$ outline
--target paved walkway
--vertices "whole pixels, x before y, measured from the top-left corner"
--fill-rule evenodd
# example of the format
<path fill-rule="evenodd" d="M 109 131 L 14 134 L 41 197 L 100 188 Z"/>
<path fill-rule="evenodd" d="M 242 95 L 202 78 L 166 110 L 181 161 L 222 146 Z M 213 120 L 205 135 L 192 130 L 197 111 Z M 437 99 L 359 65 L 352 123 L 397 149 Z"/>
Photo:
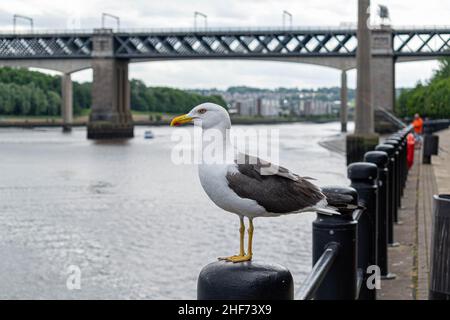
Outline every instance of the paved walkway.
<path fill-rule="evenodd" d="M 432 195 L 439 193 L 450 193 L 450 130 L 446 130 L 439 133 L 441 149 L 438 156 L 433 156 L 431 165 L 421 164 L 420 152 L 416 152 L 414 165 L 410 172 L 402 201 L 402 208 L 399 212 L 400 223 L 394 226 L 394 240 L 400 244 L 395 247 L 389 248 L 389 271 L 397 275 L 396 279 L 382 281 L 382 287 L 378 295 L 378 299 L 397 299 L 401 300 L 420 299 L 427 299 L 428 293 L 428 285 L 431 231 L 432 213 Z"/>

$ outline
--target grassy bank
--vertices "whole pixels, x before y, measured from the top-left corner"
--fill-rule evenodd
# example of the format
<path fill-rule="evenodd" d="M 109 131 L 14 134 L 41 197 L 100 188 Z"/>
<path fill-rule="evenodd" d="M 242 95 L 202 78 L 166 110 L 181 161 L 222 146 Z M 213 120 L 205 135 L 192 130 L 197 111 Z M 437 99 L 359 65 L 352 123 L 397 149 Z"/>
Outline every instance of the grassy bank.
<path fill-rule="evenodd" d="M 231 119 L 234 124 L 243 124 L 247 125 L 258 124 L 279 124 L 284 123 L 307 122 L 321 123 L 339 120 L 334 116 L 320 116 L 298 117 L 265 117 L 243 116 L 232 116 Z M 4 127 L 7 126 L 31 127 L 38 126 L 58 126 L 62 125 L 62 120 L 61 116 L 18 116 L 0 115 L 0 126 Z M 174 116 L 179 115 L 159 112 L 148 112 L 132 111 L 132 115 L 136 125 L 167 125 Z M 79 116 L 74 116 L 73 123 L 76 126 L 83 126 L 88 122 L 90 109 L 83 109 Z"/>

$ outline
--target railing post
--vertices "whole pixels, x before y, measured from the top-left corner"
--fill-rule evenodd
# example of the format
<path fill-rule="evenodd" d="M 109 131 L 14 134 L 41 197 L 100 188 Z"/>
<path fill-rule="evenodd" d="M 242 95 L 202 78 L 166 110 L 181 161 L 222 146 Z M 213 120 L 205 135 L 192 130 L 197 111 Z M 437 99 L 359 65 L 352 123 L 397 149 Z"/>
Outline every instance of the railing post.
<path fill-rule="evenodd" d="M 293 300 L 294 296 L 294 288 L 292 275 L 285 267 L 275 264 L 267 264 L 250 261 L 251 262 L 235 263 L 223 261 L 218 261 L 206 265 L 200 272 L 197 284 L 197 300 Z"/>
<path fill-rule="evenodd" d="M 403 173 L 402 173 L 404 165 L 403 162 L 403 154 L 405 150 L 404 149 L 402 140 L 399 136 L 393 135 L 391 135 L 388 139 L 387 141 L 397 141 L 397 145 L 396 148 L 398 152 L 397 171 L 398 195 L 397 193 L 398 201 L 398 207 L 400 210 L 401 206 L 403 191 L 403 184 L 402 180 Z"/>
<path fill-rule="evenodd" d="M 376 289 L 367 287 L 367 281 L 369 276 L 368 271 L 368 266 L 377 266 L 377 221 L 376 217 L 377 207 L 376 197 L 377 193 L 377 187 L 376 182 L 378 170 L 375 164 L 363 162 L 357 162 L 348 166 L 348 177 L 351 181 L 351 186 L 357 190 L 360 205 L 364 206 L 365 210 L 358 220 L 358 266 L 361 270 L 363 275 L 363 280 L 359 296 L 359 300 L 376 300 Z"/>
<path fill-rule="evenodd" d="M 399 141 L 400 147 L 401 145 L 400 162 L 400 196 L 402 197 L 404 193 L 404 188 L 406 184 L 407 168 L 407 145 L 406 136 L 404 136 L 400 133 L 397 133 L 393 135 L 388 139 L 393 139 Z"/>
<path fill-rule="evenodd" d="M 393 191 L 395 207 L 394 214 L 394 222 L 398 222 L 399 221 L 398 216 L 398 210 L 400 207 L 400 195 L 399 188 L 400 190 L 399 183 L 399 165 L 400 159 L 399 142 L 396 140 L 387 139 L 389 140 L 384 141 L 384 144 L 392 145 L 395 149 L 394 155 L 393 178 L 394 182 L 393 187 Z"/>
<path fill-rule="evenodd" d="M 325 215 L 318 213 L 316 219 L 313 223 L 313 266 L 321 256 L 323 252 L 330 243 L 336 243 L 339 247 L 339 252 L 332 266 L 323 280 L 321 285 L 317 290 L 314 296 L 315 300 L 355 300 L 357 291 L 357 222 L 353 220 L 352 215 L 353 210 L 340 210 L 341 215 Z M 346 187 L 327 187 L 322 190 L 327 194 L 334 193 L 339 194 L 350 195 L 352 200 L 347 203 L 356 205 L 358 196 L 356 190 Z M 330 205 L 334 204 L 330 201 Z"/>
<path fill-rule="evenodd" d="M 373 151 L 365 153 L 364 161 L 377 165 L 378 169 L 378 176 L 377 183 L 378 187 L 377 202 L 377 226 L 378 230 L 377 239 L 377 263 L 380 268 L 381 276 L 385 279 L 392 279 L 396 276 L 388 273 L 388 228 L 389 222 L 388 205 L 389 207 L 388 198 L 388 185 L 387 178 L 389 173 L 387 166 L 389 161 L 389 157 L 387 153 L 383 151 Z"/>
<path fill-rule="evenodd" d="M 374 149 L 377 151 L 385 151 L 388 155 L 389 159 L 387 167 L 388 171 L 386 180 L 387 180 L 386 186 L 387 190 L 387 200 L 388 222 L 388 244 L 391 246 L 396 246 L 399 244 L 394 242 L 394 216 L 396 208 L 394 189 L 395 187 L 394 183 L 395 175 L 394 177 L 395 154 L 395 150 L 394 146 L 386 144 L 380 144 Z"/>

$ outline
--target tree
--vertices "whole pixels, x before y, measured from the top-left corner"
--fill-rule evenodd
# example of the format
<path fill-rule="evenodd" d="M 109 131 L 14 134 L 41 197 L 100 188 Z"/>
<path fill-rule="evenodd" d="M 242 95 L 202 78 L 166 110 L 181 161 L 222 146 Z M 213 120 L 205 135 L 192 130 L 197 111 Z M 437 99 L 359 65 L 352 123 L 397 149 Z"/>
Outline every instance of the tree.
<path fill-rule="evenodd" d="M 432 118 L 450 118 L 450 58 L 442 58 L 439 63 L 439 69 L 435 71 L 431 79 L 426 84 L 418 83 L 414 88 L 406 90 L 402 90 L 396 102 L 396 106 L 395 110 L 398 115 L 403 117 L 407 116 L 411 117 L 416 113 Z"/>
<path fill-rule="evenodd" d="M 49 75 L 20 68 L 6 68 L 0 68 L 0 114 L 17 115 L 59 115 L 61 111 L 61 77 Z M 226 107 L 226 103 L 221 96 L 214 95 L 208 96 L 173 88 L 159 87 L 147 87 L 142 80 L 131 79 L 130 84 L 130 98 L 132 110 L 174 113 L 183 113 L 189 111 L 193 106 L 205 102 L 212 102 Z M 92 84 L 88 82 L 83 83 L 73 82 L 73 98 L 74 114 L 79 115 L 82 111 L 91 107 L 92 100 L 91 95 Z"/>

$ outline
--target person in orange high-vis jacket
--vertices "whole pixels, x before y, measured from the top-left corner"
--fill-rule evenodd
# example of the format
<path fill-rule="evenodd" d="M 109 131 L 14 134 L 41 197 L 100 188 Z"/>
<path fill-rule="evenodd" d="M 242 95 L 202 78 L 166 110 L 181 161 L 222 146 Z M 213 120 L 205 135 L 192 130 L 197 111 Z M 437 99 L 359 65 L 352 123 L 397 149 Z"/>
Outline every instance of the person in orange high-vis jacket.
<path fill-rule="evenodd" d="M 413 123 L 414 131 L 416 135 L 422 135 L 423 131 L 423 120 L 417 112 L 414 117 Z"/>
<path fill-rule="evenodd" d="M 419 146 L 422 140 L 423 126 L 423 120 L 417 112 L 414 117 L 414 119 L 412 123 L 414 131 L 414 134 L 415 140 Z"/>

